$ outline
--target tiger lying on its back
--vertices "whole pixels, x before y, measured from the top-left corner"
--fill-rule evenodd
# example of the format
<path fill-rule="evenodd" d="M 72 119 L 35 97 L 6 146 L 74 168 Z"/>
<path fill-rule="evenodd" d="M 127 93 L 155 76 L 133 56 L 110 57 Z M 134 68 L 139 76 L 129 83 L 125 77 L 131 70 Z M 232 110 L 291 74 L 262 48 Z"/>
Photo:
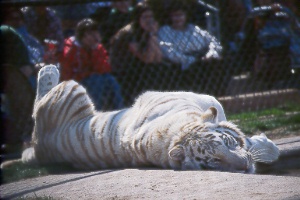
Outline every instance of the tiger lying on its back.
<path fill-rule="evenodd" d="M 164 168 L 183 169 L 209 169 L 227 171 L 253 173 L 255 169 L 254 162 L 271 162 L 277 159 L 279 155 L 278 148 L 268 139 L 264 135 L 248 138 L 233 124 L 227 121 L 221 104 L 213 97 L 206 95 L 200 95 L 188 92 L 147 92 L 140 96 L 132 107 L 114 112 L 96 112 L 84 88 L 74 81 L 69 81 L 58 84 L 59 72 L 55 66 L 49 65 L 40 70 L 38 80 L 38 90 L 33 114 L 35 125 L 32 141 L 34 146 L 23 151 L 22 161 L 29 164 L 70 163 L 76 168 L 87 169 L 95 169 L 115 167 L 134 167 L 155 166 Z"/>

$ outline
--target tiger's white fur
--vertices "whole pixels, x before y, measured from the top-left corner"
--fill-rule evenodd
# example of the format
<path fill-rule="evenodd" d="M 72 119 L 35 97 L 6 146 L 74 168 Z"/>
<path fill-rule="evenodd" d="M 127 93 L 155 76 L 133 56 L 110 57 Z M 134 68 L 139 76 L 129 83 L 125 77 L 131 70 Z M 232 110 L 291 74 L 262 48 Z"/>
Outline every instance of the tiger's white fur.
<path fill-rule="evenodd" d="M 146 92 L 139 97 L 131 108 L 110 112 L 99 112 L 95 110 L 92 102 L 83 87 L 74 81 L 69 81 L 58 84 L 59 73 L 55 66 L 49 65 L 40 70 L 38 80 L 38 88 L 33 117 L 35 121 L 35 126 L 32 141 L 34 146 L 23 151 L 22 160 L 25 163 L 45 164 L 50 163 L 71 163 L 75 168 L 88 169 L 99 169 L 115 167 L 138 167 L 153 166 L 176 169 L 201 169 L 206 168 L 218 170 L 244 172 L 253 173 L 255 169 L 254 165 L 256 161 L 265 162 L 271 162 L 277 159 L 279 154 L 278 149 L 270 139 L 257 145 L 256 139 L 246 138 L 236 125 L 226 121 L 226 117 L 222 106 L 214 97 L 187 92 Z M 254 156 L 251 149 L 258 153 Z M 259 141 L 265 136 L 258 136 Z"/>

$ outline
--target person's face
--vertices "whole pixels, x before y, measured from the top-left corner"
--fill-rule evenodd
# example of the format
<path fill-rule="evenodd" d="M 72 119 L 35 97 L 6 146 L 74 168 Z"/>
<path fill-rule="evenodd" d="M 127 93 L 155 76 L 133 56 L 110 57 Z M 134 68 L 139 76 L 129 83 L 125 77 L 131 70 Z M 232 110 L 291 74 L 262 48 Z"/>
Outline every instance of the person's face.
<path fill-rule="evenodd" d="M 145 10 L 147 11 L 143 12 L 140 18 L 139 22 L 141 27 L 146 31 L 151 31 L 155 22 L 154 15 L 153 17 L 153 12 L 150 10 Z"/>
<path fill-rule="evenodd" d="M 91 49 L 95 47 L 100 43 L 101 39 L 100 34 L 99 32 L 95 30 L 93 30 L 89 31 L 85 32 L 85 33 L 82 38 L 81 43 L 85 48 Z"/>
<path fill-rule="evenodd" d="M 184 11 L 180 10 L 176 11 L 171 12 L 170 16 L 171 20 L 171 25 L 174 29 L 181 30 L 185 28 L 186 22 L 186 15 Z"/>

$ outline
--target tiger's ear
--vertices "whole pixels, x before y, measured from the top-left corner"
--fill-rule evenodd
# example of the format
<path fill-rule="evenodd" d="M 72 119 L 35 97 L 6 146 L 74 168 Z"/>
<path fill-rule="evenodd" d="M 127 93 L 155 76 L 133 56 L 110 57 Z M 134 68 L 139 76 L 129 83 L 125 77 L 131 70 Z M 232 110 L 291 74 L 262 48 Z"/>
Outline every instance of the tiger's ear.
<path fill-rule="evenodd" d="M 185 155 L 183 147 L 180 145 L 176 145 L 176 146 L 172 148 L 169 152 L 169 157 L 173 160 L 177 161 L 181 161 L 184 160 Z"/>
<path fill-rule="evenodd" d="M 203 113 L 201 117 L 203 121 L 203 122 L 207 122 L 216 123 L 217 121 L 217 112 L 218 112 L 216 108 L 215 107 L 211 107 L 209 108 Z"/>

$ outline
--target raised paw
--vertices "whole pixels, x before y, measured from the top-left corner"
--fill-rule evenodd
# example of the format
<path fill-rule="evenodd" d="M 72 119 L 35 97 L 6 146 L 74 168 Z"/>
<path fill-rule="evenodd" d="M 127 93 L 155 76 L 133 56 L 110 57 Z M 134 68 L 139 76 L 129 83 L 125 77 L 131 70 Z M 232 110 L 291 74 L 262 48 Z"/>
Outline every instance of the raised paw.
<path fill-rule="evenodd" d="M 59 80 L 59 72 L 56 66 L 51 64 L 49 65 L 44 66 L 46 67 L 41 68 L 38 74 L 37 85 L 37 92 L 36 101 L 40 99 L 46 94 L 54 87 L 58 84 Z"/>

